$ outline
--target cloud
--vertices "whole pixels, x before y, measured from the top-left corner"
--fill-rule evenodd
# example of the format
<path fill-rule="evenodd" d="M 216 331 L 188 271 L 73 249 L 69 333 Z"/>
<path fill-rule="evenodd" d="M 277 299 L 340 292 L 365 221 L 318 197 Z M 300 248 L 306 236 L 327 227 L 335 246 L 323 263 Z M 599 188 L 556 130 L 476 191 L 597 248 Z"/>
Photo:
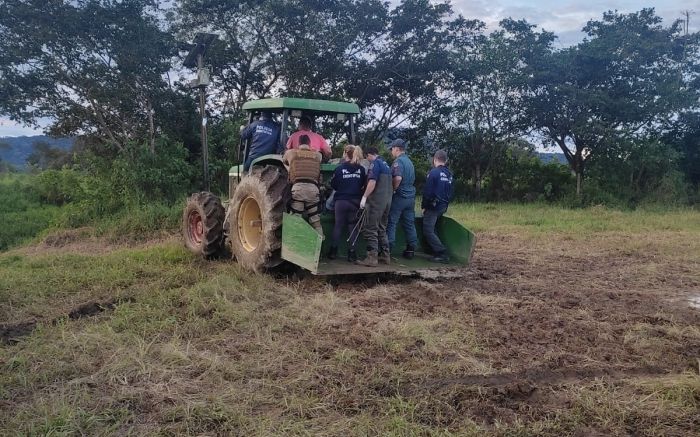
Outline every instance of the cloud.
<path fill-rule="evenodd" d="M 683 10 L 694 9 L 696 14 L 691 17 L 690 32 L 700 31 L 700 3 L 694 8 L 685 0 L 668 0 L 655 5 L 641 0 L 604 1 L 600 0 L 572 0 L 565 2 L 553 0 L 525 1 L 517 0 L 452 0 L 454 10 L 468 18 L 476 18 L 485 22 L 489 29 L 496 29 L 500 20 L 509 17 L 516 19 L 524 19 L 541 28 L 555 33 L 558 37 L 558 45 L 567 46 L 580 42 L 585 35 L 581 30 L 589 20 L 601 18 L 604 12 L 611 10 L 617 10 L 622 13 L 635 12 L 648 7 L 655 7 L 657 15 L 663 18 L 665 26 L 669 26 L 680 17 Z"/>

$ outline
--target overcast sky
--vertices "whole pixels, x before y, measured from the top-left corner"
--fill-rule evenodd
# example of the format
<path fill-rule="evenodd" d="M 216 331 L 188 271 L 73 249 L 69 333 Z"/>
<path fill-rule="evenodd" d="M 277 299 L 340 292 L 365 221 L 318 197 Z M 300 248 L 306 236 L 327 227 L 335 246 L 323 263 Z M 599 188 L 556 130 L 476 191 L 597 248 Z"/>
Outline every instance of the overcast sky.
<path fill-rule="evenodd" d="M 675 20 L 681 17 L 681 12 L 687 10 L 695 11 L 690 20 L 690 32 L 698 31 L 700 23 L 700 0 L 664 0 L 646 1 L 634 0 L 612 1 L 590 0 L 536 0 L 532 1 L 514 0 L 452 0 L 454 10 L 469 18 L 477 18 L 487 23 L 490 28 L 495 28 L 501 19 L 509 17 L 517 19 L 524 18 L 529 22 L 554 33 L 558 36 L 557 44 L 561 46 L 568 46 L 579 42 L 584 36 L 581 30 L 589 20 L 601 18 L 604 11 L 617 10 L 622 13 L 628 13 L 651 7 L 655 8 L 657 14 L 664 19 L 664 25 L 668 26 Z"/>
<path fill-rule="evenodd" d="M 656 0 L 652 2 L 636 0 L 608 1 L 594 0 L 538 0 L 534 1 L 512 0 L 453 0 L 454 10 L 468 18 L 476 18 L 485 22 L 491 29 L 495 28 L 501 19 L 509 17 L 526 20 L 556 34 L 558 39 L 556 44 L 562 47 L 574 44 L 584 38 L 581 29 L 589 19 L 599 19 L 604 11 L 615 10 L 622 12 L 634 12 L 646 7 L 654 7 L 658 15 L 664 19 L 664 25 L 669 25 L 676 19 L 681 18 L 681 11 L 692 10 L 695 14 L 691 15 L 690 30 L 694 32 L 700 30 L 700 0 Z M 42 134 L 39 131 L 21 126 L 0 116 L 0 137 Z M 391 3 L 397 4 L 398 0 Z"/>

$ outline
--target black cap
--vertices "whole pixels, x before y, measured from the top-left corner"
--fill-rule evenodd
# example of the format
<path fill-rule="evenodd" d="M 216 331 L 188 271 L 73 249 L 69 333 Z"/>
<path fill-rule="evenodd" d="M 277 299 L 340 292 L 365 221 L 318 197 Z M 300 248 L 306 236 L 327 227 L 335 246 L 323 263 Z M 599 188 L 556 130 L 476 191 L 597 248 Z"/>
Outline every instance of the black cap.
<path fill-rule="evenodd" d="M 365 149 L 365 154 L 379 155 L 378 148 L 373 146 L 371 146 Z"/>

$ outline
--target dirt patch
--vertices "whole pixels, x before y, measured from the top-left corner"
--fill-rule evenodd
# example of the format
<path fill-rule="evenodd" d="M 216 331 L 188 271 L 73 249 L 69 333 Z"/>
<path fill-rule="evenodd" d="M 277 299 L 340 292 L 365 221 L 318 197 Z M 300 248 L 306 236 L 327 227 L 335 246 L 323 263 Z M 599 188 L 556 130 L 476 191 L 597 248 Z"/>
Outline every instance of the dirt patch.
<path fill-rule="evenodd" d="M 165 232 L 160 238 L 156 238 L 145 241 L 120 241 L 103 237 L 94 236 L 95 230 L 91 228 L 79 228 L 75 229 L 58 231 L 47 236 L 38 244 L 11 250 L 7 253 L 15 253 L 27 255 L 67 253 L 85 255 L 99 255 L 109 253 L 121 249 L 146 248 L 175 243 L 181 244 L 181 236 Z"/>
<path fill-rule="evenodd" d="M 67 313 L 66 316 L 61 316 L 49 321 L 49 324 L 54 325 L 59 322 L 62 318 L 67 316 L 70 320 L 75 320 L 87 317 L 94 317 L 106 311 L 112 310 L 121 303 L 134 301 L 133 297 L 122 297 L 120 298 L 115 298 L 102 302 L 87 302 L 76 307 Z M 20 341 L 22 337 L 26 336 L 32 333 L 40 321 L 33 320 L 12 324 L 4 325 L 0 325 L 0 342 L 4 344 L 15 344 Z"/>
<path fill-rule="evenodd" d="M 36 321 L 28 321 L 24 322 L 10 325 L 6 325 L 0 326 L 0 341 L 4 344 L 14 344 L 20 341 L 21 337 L 28 335 L 33 331 L 36 325 Z"/>
<path fill-rule="evenodd" d="M 629 381 L 696 371 L 700 348 L 700 332 L 685 327 L 700 326 L 700 312 L 678 303 L 686 285 L 698 282 L 697 272 L 649 252 L 621 253 L 608 241 L 593 241 L 579 248 L 554 239 L 539 245 L 516 237 L 481 234 L 472 265 L 468 269 L 415 276 L 329 278 L 326 283 L 307 279 L 301 288 L 306 293 L 326 293 L 329 285 L 351 308 L 341 319 L 330 322 L 329 336 L 336 345 L 362 350 L 366 365 L 375 371 L 399 366 L 412 378 L 400 378 L 398 382 L 378 384 L 369 396 L 384 398 L 398 396 L 414 401 L 424 411 L 415 413 L 427 424 L 452 427 L 465 415 L 483 426 L 546 418 L 552 411 L 570 409 L 580 390 L 606 381 L 628 391 Z M 373 347 L 372 338 L 389 337 Z M 471 349 L 463 345 L 472 340 Z M 456 335 L 454 343 L 445 342 Z"/>

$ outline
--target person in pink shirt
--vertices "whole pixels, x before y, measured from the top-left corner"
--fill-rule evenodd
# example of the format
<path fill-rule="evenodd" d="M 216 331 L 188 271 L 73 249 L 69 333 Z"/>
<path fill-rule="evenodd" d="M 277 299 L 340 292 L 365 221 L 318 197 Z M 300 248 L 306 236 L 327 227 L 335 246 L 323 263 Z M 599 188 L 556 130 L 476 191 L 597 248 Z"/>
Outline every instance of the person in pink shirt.
<path fill-rule="evenodd" d="M 307 135 L 310 140 L 310 148 L 321 153 L 324 157 L 326 159 L 330 158 L 332 153 L 327 141 L 322 135 L 316 133 L 311 130 L 312 123 L 310 118 L 306 116 L 300 117 L 299 125 L 299 129 L 290 136 L 286 144 L 286 149 L 299 149 L 299 140 L 302 135 Z"/>

